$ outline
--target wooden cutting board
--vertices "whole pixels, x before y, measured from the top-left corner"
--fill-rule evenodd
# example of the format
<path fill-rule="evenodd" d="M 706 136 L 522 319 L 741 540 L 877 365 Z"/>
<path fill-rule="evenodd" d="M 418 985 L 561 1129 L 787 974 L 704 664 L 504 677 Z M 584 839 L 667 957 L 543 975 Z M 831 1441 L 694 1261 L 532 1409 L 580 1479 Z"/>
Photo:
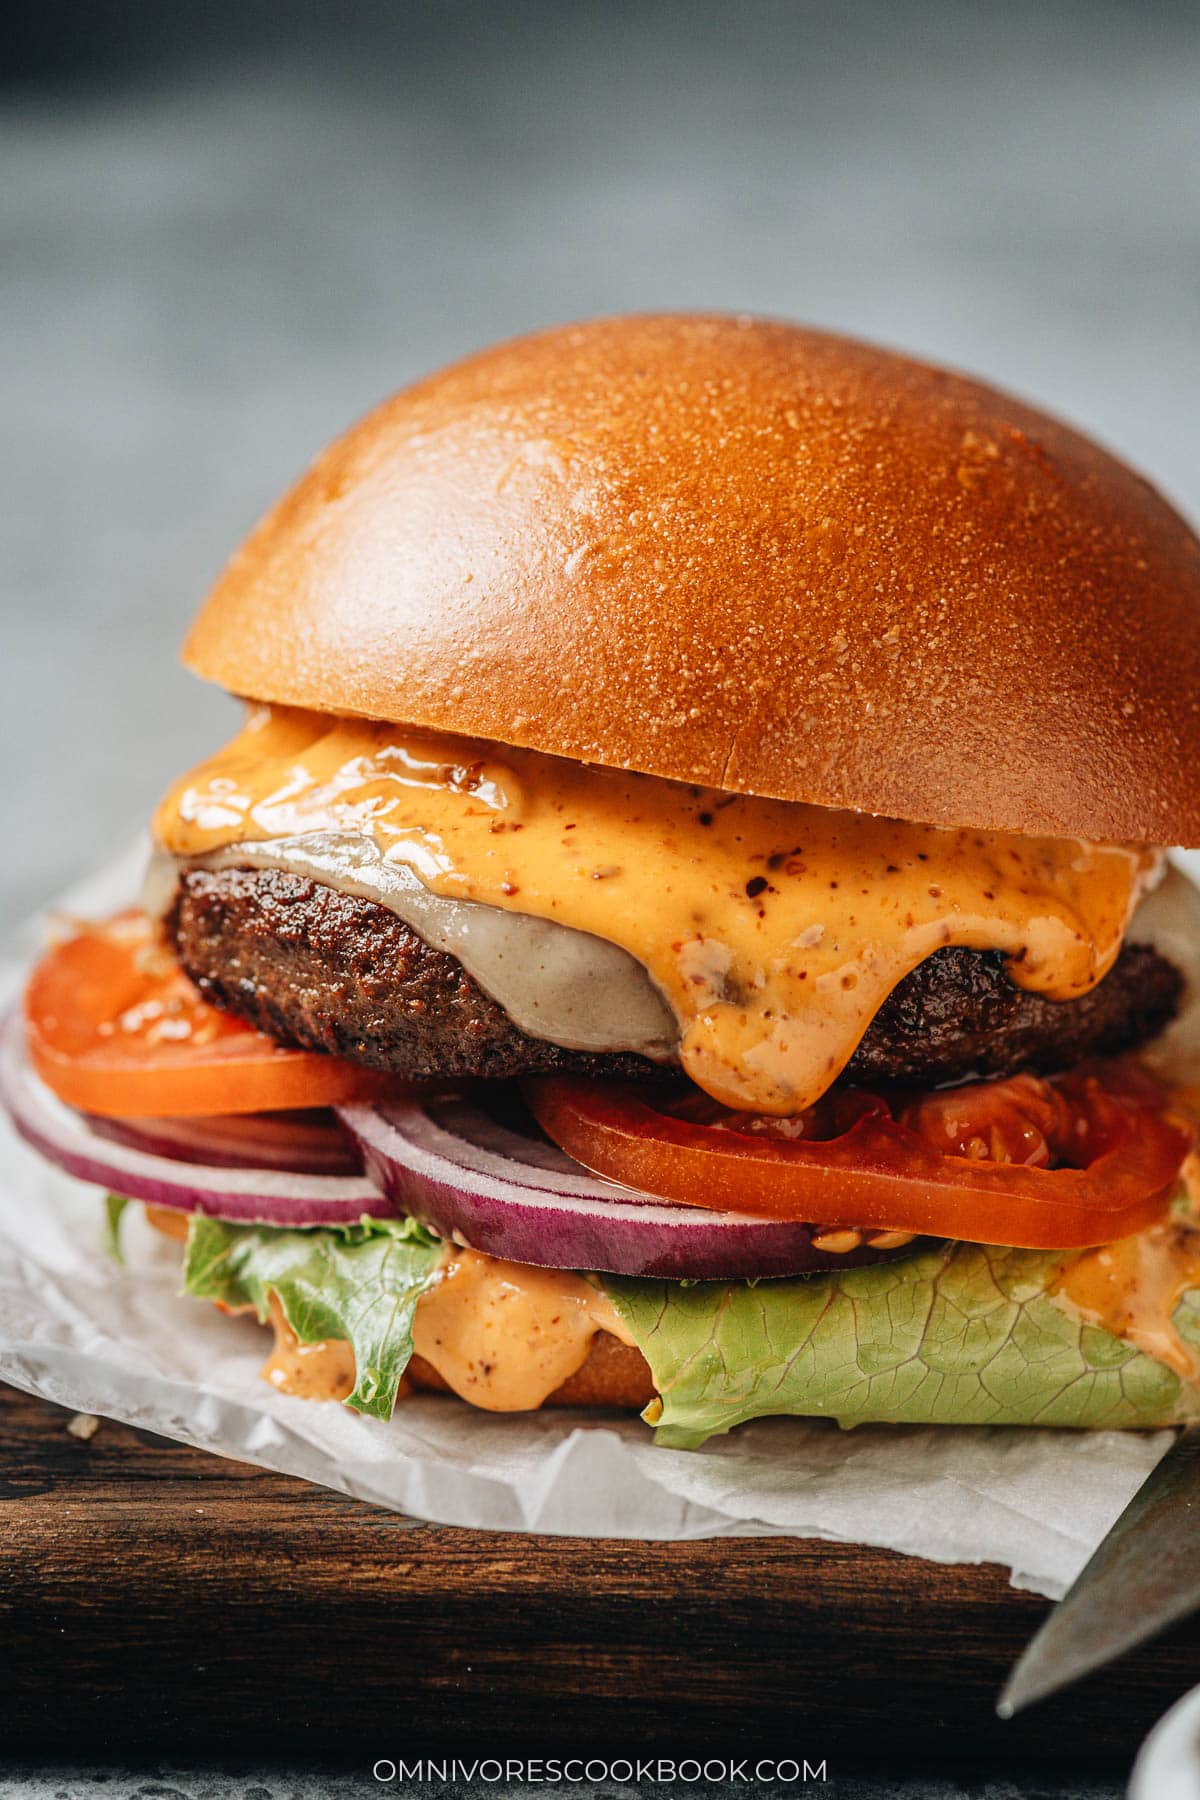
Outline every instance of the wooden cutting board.
<path fill-rule="evenodd" d="M 673 1544 L 521 1536 L 418 1524 L 317 1488 L 103 1421 L 89 1439 L 70 1434 L 68 1413 L 0 1387 L 0 1744 L 7 1751 L 275 1752 L 352 1761 L 436 1752 L 498 1755 L 764 1753 L 803 1757 L 973 1757 L 1082 1759 L 1130 1754 L 1155 1717 L 1200 1675 L 1200 1621 L 1008 1725 L 995 1719 L 993 1701 L 1009 1666 L 1046 1611 L 1046 1601 L 1011 1590 L 1000 1568 L 945 1567 L 856 1546 L 783 1539 L 733 1539 Z"/>

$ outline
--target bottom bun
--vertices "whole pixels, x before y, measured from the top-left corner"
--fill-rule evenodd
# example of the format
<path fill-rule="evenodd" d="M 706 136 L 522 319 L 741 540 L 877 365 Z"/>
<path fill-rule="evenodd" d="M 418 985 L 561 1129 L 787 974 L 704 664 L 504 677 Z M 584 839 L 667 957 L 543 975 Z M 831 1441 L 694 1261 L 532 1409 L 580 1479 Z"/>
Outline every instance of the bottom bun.
<path fill-rule="evenodd" d="M 609 1332 L 598 1332 L 588 1356 L 579 1369 L 548 1396 L 543 1405 L 605 1407 L 641 1411 L 656 1395 L 649 1367 L 640 1351 L 623 1343 Z M 425 1358 L 414 1354 L 406 1371 L 406 1379 L 417 1389 L 445 1392 L 454 1391 Z"/>

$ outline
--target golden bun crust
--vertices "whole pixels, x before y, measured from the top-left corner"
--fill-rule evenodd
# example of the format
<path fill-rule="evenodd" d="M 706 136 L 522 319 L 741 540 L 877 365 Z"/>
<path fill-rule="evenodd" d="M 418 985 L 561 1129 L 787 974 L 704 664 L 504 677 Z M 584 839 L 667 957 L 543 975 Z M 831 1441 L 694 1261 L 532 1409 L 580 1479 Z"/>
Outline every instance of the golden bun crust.
<path fill-rule="evenodd" d="M 788 324 L 728 316 L 648 315 L 559 328 L 487 350 L 394 396 L 331 446 L 232 559 L 196 621 L 183 654 L 193 671 L 248 697 L 447 730 L 680 780 L 941 824 L 1147 842 L 1200 842 L 1200 546 L 1182 519 L 1136 474 L 1075 432 L 990 387 L 872 347 Z"/>
<path fill-rule="evenodd" d="M 547 1398 L 544 1404 L 605 1407 L 641 1411 L 654 1396 L 655 1390 L 648 1365 L 639 1350 L 623 1343 L 608 1332 L 598 1332 L 587 1358 L 581 1367 Z M 415 1388 L 450 1393 L 448 1385 L 435 1369 L 419 1355 L 413 1355 L 405 1375 Z"/>

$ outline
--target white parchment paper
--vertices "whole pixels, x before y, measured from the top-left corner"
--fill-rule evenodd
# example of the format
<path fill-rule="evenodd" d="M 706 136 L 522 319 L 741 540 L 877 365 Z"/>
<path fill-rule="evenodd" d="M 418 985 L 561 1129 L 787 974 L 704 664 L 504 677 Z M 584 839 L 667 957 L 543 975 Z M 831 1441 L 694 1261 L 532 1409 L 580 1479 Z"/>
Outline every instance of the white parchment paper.
<path fill-rule="evenodd" d="M 475 1412 L 453 1399 L 421 1395 L 402 1402 L 390 1424 L 362 1418 L 339 1405 L 310 1403 L 281 1396 L 257 1377 L 270 1340 L 250 1319 L 225 1319 L 206 1303 L 178 1296 L 178 1248 L 145 1227 L 137 1208 L 126 1217 L 126 1266 L 114 1264 L 99 1248 L 101 1210 L 99 1192 L 49 1168 L 4 1123 L 0 1127 L 0 1379 L 73 1409 L 118 1419 L 206 1449 L 292 1474 L 424 1519 L 485 1528 L 651 1539 L 782 1533 L 880 1545 L 944 1562 L 997 1562 L 1011 1569 L 1013 1582 L 1056 1597 L 1065 1589 L 1171 1441 L 1170 1434 L 864 1426 L 845 1433 L 827 1421 L 765 1420 L 688 1453 L 659 1449 L 640 1420 L 565 1411 L 503 1416 Z M 145 848 L 140 846 L 63 898 L 62 911 L 99 914 L 135 894 Z M 43 931 L 31 920 L 10 937 L 0 958 L 0 994 L 12 996 Z"/>

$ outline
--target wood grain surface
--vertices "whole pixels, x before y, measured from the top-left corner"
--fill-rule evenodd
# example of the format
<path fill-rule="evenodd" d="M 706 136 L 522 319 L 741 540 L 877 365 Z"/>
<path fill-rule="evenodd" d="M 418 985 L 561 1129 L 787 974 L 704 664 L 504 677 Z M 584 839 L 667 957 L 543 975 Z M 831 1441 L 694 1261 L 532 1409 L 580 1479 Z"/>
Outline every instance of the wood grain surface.
<path fill-rule="evenodd" d="M 0 1387 L 0 1742 L 7 1751 L 224 1753 L 233 1750 L 364 1757 L 466 1752 L 495 1755 L 756 1753 L 804 1756 L 1052 1757 L 1070 1761 L 1130 1754 L 1155 1717 L 1200 1675 L 1200 1626 L 1193 1622 L 1132 1659 L 1005 1725 L 993 1715 L 994 1694 L 1047 1603 L 1012 1590 L 1000 1568 L 945 1567 L 857 1546 L 774 1538 L 671 1544 L 523 1536 L 417 1524 L 317 1488 L 102 1421 L 89 1440 L 70 1434 L 66 1412 Z"/>

